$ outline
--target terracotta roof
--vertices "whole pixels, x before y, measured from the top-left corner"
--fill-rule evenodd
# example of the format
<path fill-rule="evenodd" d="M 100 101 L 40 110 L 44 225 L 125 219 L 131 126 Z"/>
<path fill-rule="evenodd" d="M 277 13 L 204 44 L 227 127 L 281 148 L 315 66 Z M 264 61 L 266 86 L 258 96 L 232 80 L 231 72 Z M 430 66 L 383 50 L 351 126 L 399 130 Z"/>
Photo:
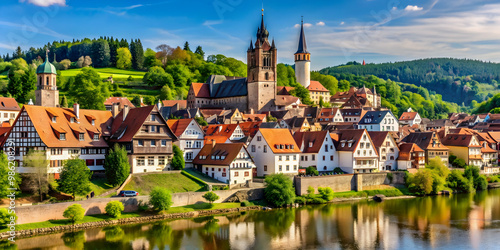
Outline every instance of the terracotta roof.
<path fill-rule="evenodd" d="M 124 105 L 128 105 L 130 109 L 131 108 L 135 108 L 135 107 L 127 97 L 110 97 L 105 100 L 104 105 L 108 106 L 112 106 L 114 102 L 115 103 L 118 103 L 121 111 L 122 108 L 123 110 Z"/>
<path fill-rule="evenodd" d="M 210 93 L 209 86 L 208 84 L 200 83 L 192 83 L 191 87 L 193 90 L 195 97 L 202 98 L 210 98 Z"/>
<path fill-rule="evenodd" d="M 186 109 L 187 107 L 187 100 L 163 100 L 162 103 L 163 106 L 166 107 L 171 107 L 177 104 L 179 105 L 179 109 Z"/>
<path fill-rule="evenodd" d="M 223 114 L 227 111 L 223 109 L 207 109 L 203 108 L 205 109 L 200 109 L 200 113 L 201 113 L 203 117 L 209 117 L 213 115 L 217 115 L 218 116 Z"/>
<path fill-rule="evenodd" d="M 230 137 L 221 135 L 222 136 L 205 136 L 204 139 L 204 144 L 211 144 L 214 139 L 216 143 L 225 143 L 230 139 L 228 138 Z"/>
<path fill-rule="evenodd" d="M 263 129 L 259 129 L 264 139 L 268 144 L 274 153 L 301 153 L 300 149 L 297 145 L 292 135 L 288 129 L 267 129 L 261 128 Z"/>
<path fill-rule="evenodd" d="M 18 104 L 16 100 L 13 98 L 4 97 L 0 97 L 0 110 L 18 111 L 22 110 L 21 109 Z"/>
<path fill-rule="evenodd" d="M 475 146 L 471 146 L 472 139 L 476 137 L 474 135 L 466 134 L 448 134 L 442 138 L 442 143 L 445 145 L 449 146 L 466 147 L 482 147 L 479 145 Z"/>
<path fill-rule="evenodd" d="M 225 136 L 229 138 L 234 132 L 238 126 L 238 124 L 222 124 L 218 125 L 212 125 L 204 126 L 203 129 L 206 135 L 209 136 L 215 136 L 213 135 L 221 136 Z"/>
<path fill-rule="evenodd" d="M 0 145 L 4 145 L 5 142 L 8 137 L 8 135 L 10 131 L 11 127 L 0 127 Z"/>
<path fill-rule="evenodd" d="M 370 89 L 365 87 L 364 85 L 363 87 L 357 90 L 356 93 L 359 94 L 363 95 L 368 94 L 374 95 L 373 94 L 373 93 Z"/>
<path fill-rule="evenodd" d="M 365 105 L 367 101 L 366 98 L 361 97 L 361 98 L 354 95 L 352 95 L 342 106 L 342 107 L 353 108 L 361 108 Z"/>
<path fill-rule="evenodd" d="M 481 152 L 484 153 L 497 153 L 497 150 L 492 149 L 489 145 L 485 145 L 487 146 L 482 146 L 481 148 Z"/>
<path fill-rule="evenodd" d="M 286 106 L 297 103 L 300 103 L 300 99 L 297 97 L 289 95 L 276 95 L 275 104 L 278 106 Z"/>
<path fill-rule="evenodd" d="M 290 91 L 291 91 L 296 88 L 293 87 L 285 86 L 277 86 L 277 95 L 290 95 Z"/>
<path fill-rule="evenodd" d="M 195 119 L 169 119 L 167 122 L 167 124 L 171 130 L 177 137 L 181 136 L 192 121 L 194 121 L 197 125 L 196 121 L 193 120 Z"/>
<path fill-rule="evenodd" d="M 331 122 L 332 121 L 335 116 L 338 110 L 338 108 L 322 108 L 318 117 L 318 119 L 323 118 L 321 119 L 329 118 Z"/>
<path fill-rule="evenodd" d="M 479 133 L 480 132 L 476 133 L 476 135 L 480 142 L 481 141 L 486 141 L 488 143 L 496 143 L 496 141 L 492 136 L 491 137 L 489 133 L 485 132 Z"/>
<path fill-rule="evenodd" d="M 419 146 L 414 143 L 403 143 L 399 145 L 399 155 L 397 160 L 407 160 L 405 161 L 411 160 L 411 153 L 416 152 L 425 152 Z"/>
<path fill-rule="evenodd" d="M 255 121 L 261 121 L 261 122 L 265 120 L 266 118 L 266 114 L 242 114 L 243 120 L 246 121 L 250 121 L 248 122 Z"/>
<path fill-rule="evenodd" d="M 399 119 L 401 121 L 410 121 L 415 119 L 415 118 L 418 113 L 416 112 L 403 112 L 403 113 Z"/>
<path fill-rule="evenodd" d="M 259 122 L 246 122 L 240 123 L 238 124 L 242 130 L 245 135 L 246 136 L 253 137 L 258 131 L 262 122 L 258 121 Z"/>
<path fill-rule="evenodd" d="M 354 129 L 350 130 L 339 130 L 334 132 L 338 134 L 338 138 L 335 142 L 336 147 L 337 151 L 351 151 L 351 152 L 355 150 L 364 133 L 367 130 L 361 129 Z"/>
<path fill-rule="evenodd" d="M 383 145 L 383 143 L 389 134 L 389 132 L 387 131 L 368 131 L 368 133 L 373 143 L 373 144 L 377 150 Z"/>
<path fill-rule="evenodd" d="M 448 148 L 441 143 L 439 138 L 435 132 L 414 132 L 409 134 L 409 135 L 402 139 L 402 142 L 413 143 L 417 144 L 420 148 L 425 150 L 429 149 L 436 150 L 448 150 Z M 436 141 L 436 143 L 433 148 L 433 137 Z"/>
<path fill-rule="evenodd" d="M 0 126 L 1 127 L 11 127 L 11 125 L 9 121 L 4 121 Z"/>
<path fill-rule="evenodd" d="M 24 105 L 22 110 L 26 110 L 26 111 L 32 122 L 34 127 L 40 138 L 47 147 L 108 147 L 108 144 L 104 141 L 103 136 L 109 136 L 110 134 L 108 127 L 111 125 L 112 119 L 111 111 L 92 110 L 80 109 L 79 118 L 74 117 L 76 123 L 71 123 L 67 117 L 68 113 L 73 114 L 73 109 L 65 108 L 46 107 L 30 105 Z M 90 134 L 86 131 L 97 131 L 100 135 L 98 141 L 94 141 Z M 84 132 L 84 140 L 80 142 L 78 134 L 73 132 L 74 130 Z M 92 115 L 96 118 L 95 123 L 95 127 L 85 116 L 87 115 Z M 66 140 L 60 140 L 56 133 L 66 133 Z M 55 122 L 51 121 L 48 110 L 57 117 Z"/>
<path fill-rule="evenodd" d="M 306 88 L 310 91 L 323 92 L 329 92 L 329 90 L 324 87 L 319 81 L 315 81 L 311 80 L 310 83 L 310 85 Z"/>
<path fill-rule="evenodd" d="M 211 143 L 207 143 L 200 151 L 193 161 L 193 164 L 208 165 L 230 166 L 232 162 L 238 155 L 241 149 L 247 150 L 244 147 L 244 143 L 217 143 L 214 147 Z M 203 159 L 201 158 L 203 155 Z M 216 158 L 219 157 L 219 159 Z"/>
<path fill-rule="evenodd" d="M 294 139 L 299 148 L 301 149 L 303 153 L 318 153 L 320 150 L 322 145 L 325 140 L 326 136 L 329 136 L 328 131 L 319 131 L 315 132 L 296 132 L 293 136 Z"/>

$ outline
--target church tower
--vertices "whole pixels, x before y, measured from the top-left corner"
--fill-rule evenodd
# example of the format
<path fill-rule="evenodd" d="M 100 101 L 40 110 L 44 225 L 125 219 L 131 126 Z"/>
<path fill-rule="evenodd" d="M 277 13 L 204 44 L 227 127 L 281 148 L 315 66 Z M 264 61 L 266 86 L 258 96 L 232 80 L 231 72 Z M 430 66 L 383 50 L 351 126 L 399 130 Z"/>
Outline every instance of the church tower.
<path fill-rule="evenodd" d="M 275 110 L 276 82 L 277 50 L 273 39 L 271 44 L 268 39 L 269 33 L 264 24 L 264 13 L 262 12 L 261 24 L 257 31 L 257 39 L 255 43 L 250 42 L 250 45 L 247 51 L 247 78 L 248 100 L 248 111 L 258 112 Z"/>
<path fill-rule="evenodd" d="M 310 54 L 307 50 L 306 40 L 304 32 L 303 21 L 302 19 L 301 24 L 301 28 L 297 52 L 294 54 L 295 58 L 295 72 L 296 80 L 302 85 L 307 88 L 310 84 Z"/>
<path fill-rule="evenodd" d="M 48 52 L 47 50 L 45 62 L 40 65 L 36 70 L 37 78 L 37 88 L 35 92 L 36 98 L 35 105 L 49 107 L 59 107 L 59 93 L 57 89 L 56 80 L 57 73 L 54 65 L 51 64 L 48 59 Z"/>

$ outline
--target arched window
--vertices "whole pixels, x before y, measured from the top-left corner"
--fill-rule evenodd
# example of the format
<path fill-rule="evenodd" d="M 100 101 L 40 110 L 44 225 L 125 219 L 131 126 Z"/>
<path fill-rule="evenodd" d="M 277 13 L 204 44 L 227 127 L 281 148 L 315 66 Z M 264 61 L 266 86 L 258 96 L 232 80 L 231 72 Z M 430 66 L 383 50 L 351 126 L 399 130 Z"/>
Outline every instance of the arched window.
<path fill-rule="evenodd" d="M 46 85 L 49 85 L 49 77 L 47 75 L 46 80 Z"/>
<path fill-rule="evenodd" d="M 39 85 L 43 85 L 42 78 L 40 75 L 39 80 Z"/>
<path fill-rule="evenodd" d="M 267 72 L 266 71 L 265 76 L 266 80 L 269 80 L 269 73 Z"/>

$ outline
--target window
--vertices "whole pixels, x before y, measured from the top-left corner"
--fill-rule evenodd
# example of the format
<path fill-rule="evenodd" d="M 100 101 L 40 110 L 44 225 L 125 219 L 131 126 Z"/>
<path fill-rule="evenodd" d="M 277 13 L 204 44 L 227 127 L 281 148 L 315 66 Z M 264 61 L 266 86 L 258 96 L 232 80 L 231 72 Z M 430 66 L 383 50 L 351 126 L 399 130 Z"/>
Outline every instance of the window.
<path fill-rule="evenodd" d="M 315 161 L 315 154 L 312 154 L 312 161 Z"/>
<path fill-rule="evenodd" d="M 193 158 L 193 152 L 190 152 L 186 153 L 186 160 L 192 160 Z"/>
<path fill-rule="evenodd" d="M 51 155 L 62 155 L 62 148 L 52 148 L 51 151 Z"/>
<path fill-rule="evenodd" d="M 165 164 L 165 156 L 159 156 L 158 159 L 158 165 L 160 166 L 164 166 Z"/>
<path fill-rule="evenodd" d="M 328 145 L 325 145 L 325 152 L 328 152 Z"/>
<path fill-rule="evenodd" d="M 262 139 L 262 137 L 261 136 L 257 136 L 257 141 L 261 141 Z"/>
<path fill-rule="evenodd" d="M 326 156 L 323 156 L 323 161 L 326 160 Z"/>
<path fill-rule="evenodd" d="M 155 121 L 155 115 L 152 114 L 150 117 L 151 122 L 152 121 Z"/>
<path fill-rule="evenodd" d="M 104 159 L 96 159 L 96 165 L 104 165 Z"/>
<path fill-rule="evenodd" d="M 294 165 L 294 169 L 292 170 L 296 171 L 297 169 L 297 165 Z"/>
<path fill-rule="evenodd" d="M 267 153 L 267 145 L 264 145 L 263 148 L 263 152 L 266 153 Z"/>
<path fill-rule="evenodd" d="M 52 122 L 54 122 L 55 124 L 56 120 L 56 117 L 54 117 L 56 116 L 52 117 Z"/>
<path fill-rule="evenodd" d="M 156 126 L 150 126 L 150 131 L 148 132 L 156 132 Z"/>
<path fill-rule="evenodd" d="M 245 177 L 248 177 L 249 175 L 249 171 L 245 171 L 244 174 Z"/>
<path fill-rule="evenodd" d="M 267 165 L 264 165 L 264 171 L 267 171 Z"/>
<path fill-rule="evenodd" d="M 137 157 L 137 166 L 144 166 L 145 164 L 145 157 Z"/>
<path fill-rule="evenodd" d="M 99 139 L 99 134 L 95 133 L 93 136 L 93 140 L 96 141 L 100 140 Z"/>
<path fill-rule="evenodd" d="M 390 148 L 390 152 L 393 153 L 394 153 L 394 148 Z"/>
<path fill-rule="evenodd" d="M 256 152 L 256 147 L 257 146 L 253 145 L 251 147 L 251 152 Z"/>
<path fill-rule="evenodd" d="M 286 165 L 286 171 L 289 171 L 289 165 Z"/>
<path fill-rule="evenodd" d="M 390 160 L 394 160 L 394 156 L 390 156 Z"/>
<path fill-rule="evenodd" d="M 297 155 L 293 155 L 293 159 L 294 161 L 297 160 Z"/>
<path fill-rule="evenodd" d="M 65 133 L 60 133 L 59 138 L 61 140 L 66 140 Z"/>
<path fill-rule="evenodd" d="M 163 139 L 162 141 L 161 139 L 161 146 L 166 146 L 167 144 L 167 140 Z"/>
<path fill-rule="evenodd" d="M 218 168 L 218 172 L 222 171 L 221 170 L 221 168 Z"/>
<path fill-rule="evenodd" d="M 79 133 L 79 139 L 80 141 L 84 141 L 84 133 Z"/>
<path fill-rule="evenodd" d="M 282 156 L 280 154 L 278 157 L 278 161 L 282 161 Z"/>
<path fill-rule="evenodd" d="M 138 146 L 144 146 L 144 141 L 142 140 L 138 140 Z"/>
<path fill-rule="evenodd" d="M 239 172 L 237 171 L 235 171 L 234 176 L 237 177 L 239 176 Z"/>
<path fill-rule="evenodd" d="M 156 140 L 151 140 L 151 145 L 152 147 L 156 147 Z"/>
<path fill-rule="evenodd" d="M 69 149 L 68 152 L 70 155 L 73 154 L 79 154 L 79 150 L 77 149 Z"/>
<path fill-rule="evenodd" d="M 87 159 L 86 162 L 86 166 L 94 166 L 94 164 L 95 160 L 93 159 Z"/>
<path fill-rule="evenodd" d="M 202 146 L 201 145 L 201 141 L 195 141 L 195 148 L 201 148 Z"/>
<path fill-rule="evenodd" d="M 289 155 L 286 155 L 286 161 L 289 161 L 290 159 Z"/>
<path fill-rule="evenodd" d="M 279 165 L 279 171 L 282 171 L 282 165 Z"/>
<path fill-rule="evenodd" d="M 332 154 L 330 157 L 330 161 L 333 161 L 334 160 L 334 156 Z"/>
<path fill-rule="evenodd" d="M 149 156 L 148 159 L 148 164 L 149 166 L 153 166 L 154 164 L 154 156 Z"/>
<path fill-rule="evenodd" d="M 192 146 L 192 141 L 186 141 L 186 148 L 191 148 Z"/>

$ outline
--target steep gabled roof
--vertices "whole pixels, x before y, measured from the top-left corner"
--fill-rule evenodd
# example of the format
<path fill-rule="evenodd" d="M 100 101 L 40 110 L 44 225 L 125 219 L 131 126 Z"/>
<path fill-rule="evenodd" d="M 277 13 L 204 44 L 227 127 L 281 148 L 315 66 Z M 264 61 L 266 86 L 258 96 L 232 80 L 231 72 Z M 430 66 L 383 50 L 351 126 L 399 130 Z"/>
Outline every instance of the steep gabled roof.
<path fill-rule="evenodd" d="M 326 136 L 329 136 L 328 131 L 323 130 L 325 131 L 307 132 L 295 132 L 293 136 L 294 139 L 299 148 L 301 149 L 303 153 L 319 153 L 320 150 L 322 145 L 325 140 Z"/>
<path fill-rule="evenodd" d="M 403 112 L 403 113 L 399 119 L 401 121 L 410 121 L 415 119 L 415 118 L 418 113 L 416 112 Z"/>
<path fill-rule="evenodd" d="M 163 100 L 162 102 L 162 106 L 167 107 L 171 107 L 178 104 L 179 105 L 179 109 L 186 109 L 187 107 L 187 100 Z"/>
<path fill-rule="evenodd" d="M 323 119 L 327 118 L 331 119 L 332 122 L 333 120 L 333 119 L 337 113 L 339 109 L 337 108 L 322 108 L 318 117 L 318 119 Z"/>
<path fill-rule="evenodd" d="M 289 95 L 276 95 L 275 104 L 278 106 L 286 106 L 291 105 L 296 103 L 300 103 L 300 99 L 297 97 Z"/>
<path fill-rule="evenodd" d="M 418 145 L 421 149 L 425 150 L 429 149 L 438 150 L 447 150 L 448 148 L 441 143 L 439 139 L 439 138 L 435 132 L 414 132 L 409 134 L 409 135 L 402 139 L 402 142 L 410 143 L 414 143 Z M 433 145 L 433 138 L 435 138 L 437 144 Z"/>
<path fill-rule="evenodd" d="M 214 147 L 211 143 L 207 143 L 200 151 L 193 161 L 193 164 L 206 165 L 229 166 L 236 158 L 241 150 L 246 150 L 244 147 L 244 143 L 216 143 Z M 203 155 L 203 159 L 201 158 Z"/>
<path fill-rule="evenodd" d="M 214 84 L 214 88 L 213 93 L 210 93 L 212 98 L 237 97 L 235 96 L 245 96 L 248 94 L 247 83 L 246 78 L 239 78 L 235 79 L 222 81 L 221 83 Z"/>
<path fill-rule="evenodd" d="M 361 118 L 358 124 L 380 124 L 387 114 L 390 114 L 396 119 L 390 110 L 387 110 L 383 111 L 367 111 L 365 115 Z"/>
<path fill-rule="evenodd" d="M 210 93 L 209 86 L 208 84 L 200 83 L 192 83 L 191 87 L 193 90 L 195 97 L 200 98 L 210 98 Z"/>
<path fill-rule="evenodd" d="M 219 124 L 217 125 L 212 125 L 204 126 L 203 129 L 206 135 L 211 136 L 217 135 L 220 136 L 220 135 L 230 137 L 234 132 L 239 125 L 237 124 Z"/>
<path fill-rule="evenodd" d="M 178 137 L 181 136 L 192 121 L 197 124 L 195 120 L 194 122 L 194 119 L 177 119 L 179 120 L 173 119 L 169 119 L 167 122 L 168 127 L 169 127 L 174 134 Z"/>
<path fill-rule="evenodd" d="M 329 92 L 329 90 L 324 87 L 319 81 L 315 81 L 311 80 L 310 83 L 310 84 L 307 88 L 311 93 L 311 91 L 320 92 Z M 326 99 L 325 101 L 327 101 Z"/>
<path fill-rule="evenodd" d="M 363 135 L 366 130 L 362 129 L 354 129 L 352 130 L 339 130 L 334 132 L 333 134 L 337 134 L 336 136 L 331 134 L 332 139 L 334 139 L 334 141 L 337 151 L 348 151 L 353 152 L 357 147 Z M 335 136 L 336 138 L 333 137 Z"/>
<path fill-rule="evenodd" d="M 127 97 L 110 97 L 105 100 L 104 105 L 108 106 L 112 106 L 115 102 L 116 103 L 119 105 L 120 109 L 123 109 L 124 106 L 128 104 L 129 108 L 135 108 L 135 107 Z"/>
<path fill-rule="evenodd" d="M 292 87 L 286 86 L 277 86 L 277 95 L 291 95 L 290 92 L 291 91 L 296 88 Z"/>
<path fill-rule="evenodd" d="M 260 131 L 264 139 L 268 144 L 271 149 L 274 153 L 301 153 L 300 149 L 297 145 L 292 135 L 288 129 L 265 129 L 261 128 Z"/>
<path fill-rule="evenodd" d="M 21 109 L 18 104 L 16 100 L 14 98 L 4 97 L 0 97 L 0 110 L 5 111 L 20 111 Z"/>
<path fill-rule="evenodd" d="M 368 133 L 373 143 L 373 144 L 377 150 L 382 146 L 383 146 L 383 143 L 389 134 L 389 132 L 387 131 L 368 131 Z"/>
<path fill-rule="evenodd" d="M 482 147 L 479 145 L 471 145 L 472 142 L 475 137 L 474 135 L 468 134 L 448 134 L 441 139 L 442 143 L 447 146 L 466 147 Z M 479 143 L 478 139 L 476 141 Z"/>
<path fill-rule="evenodd" d="M 401 143 L 399 146 L 399 155 L 397 160 L 402 160 L 407 161 L 411 160 L 411 154 L 414 152 L 424 152 L 424 150 L 422 149 L 417 145 L 413 143 Z"/>

